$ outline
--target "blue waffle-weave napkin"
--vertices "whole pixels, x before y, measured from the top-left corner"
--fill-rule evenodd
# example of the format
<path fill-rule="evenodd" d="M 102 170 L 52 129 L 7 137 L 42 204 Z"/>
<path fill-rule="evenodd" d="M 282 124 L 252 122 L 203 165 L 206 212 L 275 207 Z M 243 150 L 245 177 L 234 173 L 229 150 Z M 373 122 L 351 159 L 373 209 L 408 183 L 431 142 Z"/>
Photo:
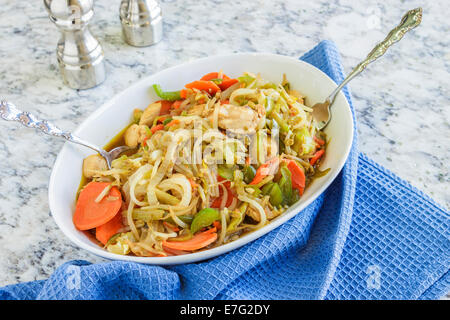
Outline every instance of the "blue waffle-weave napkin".
<path fill-rule="evenodd" d="M 338 177 L 322 196 L 295 217 L 268 234 L 241 248 L 211 260 L 204 262 L 167 268 L 123 262 L 114 262 L 91 264 L 85 261 L 71 261 L 58 268 L 48 280 L 29 282 L 0 288 L 0 299 L 436 299 L 447 293 L 450 287 L 449 266 L 449 213 L 441 208 L 425 195 L 358 152 L 355 132 L 353 146 L 346 164 Z M 319 68 L 338 83 L 344 78 L 338 52 L 333 42 L 323 41 L 301 59 Z M 344 88 L 345 94 L 354 112 L 350 93 Z"/>

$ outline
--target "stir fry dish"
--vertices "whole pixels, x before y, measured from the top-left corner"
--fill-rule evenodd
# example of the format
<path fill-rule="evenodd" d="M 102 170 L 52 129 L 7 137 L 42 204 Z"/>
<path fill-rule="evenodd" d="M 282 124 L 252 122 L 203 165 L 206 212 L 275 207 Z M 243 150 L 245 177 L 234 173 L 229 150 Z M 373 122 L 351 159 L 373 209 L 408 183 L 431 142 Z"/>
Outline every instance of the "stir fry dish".
<path fill-rule="evenodd" d="M 327 141 L 326 134 L 318 129 L 311 115 L 312 109 L 305 105 L 305 96 L 293 88 L 284 75 L 280 84 L 274 83 L 247 72 L 237 78 L 230 78 L 221 71 L 207 74 L 200 79 L 187 84 L 179 91 L 164 91 L 159 84 L 151 87 L 161 100 L 150 104 L 145 110 L 134 109 L 132 123 L 116 137 L 115 145 L 127 145 L 133 149 L 113 161 L 110 169 L 101 155 L 92 155 L 83 160 L 83 179 L 77 198 L 73 221 L 76 228 L 86 232 L 108 251 L 116 254 L 150 257 L 161 257 L 187 254 L 223 245 L 264 226 L 298 201 L 310 183 L 316 178 L 326 174 L 329 169 L 322 171 L 318 169 L 325 156 Z"/>

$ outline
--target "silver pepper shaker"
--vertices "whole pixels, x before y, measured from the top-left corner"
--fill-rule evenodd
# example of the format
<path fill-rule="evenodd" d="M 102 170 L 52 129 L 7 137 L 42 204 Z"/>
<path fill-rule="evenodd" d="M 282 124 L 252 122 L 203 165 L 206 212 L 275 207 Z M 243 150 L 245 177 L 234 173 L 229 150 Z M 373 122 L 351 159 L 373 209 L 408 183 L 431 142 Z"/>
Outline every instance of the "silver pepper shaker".
<path fill-rule="evenodd" d="M 157 0 L 122 0 L 121 3 L 119 13 L 122 26 L 123 34 L 125 40 L 128 44 L 139 47 L 148 46 L 159 42 L 162 38 L 163 29 L 162 22 L 161 8 Z"/>
<path fill-rule="evenodd" d="M 43 0 L 49 15 L 50 20 L 61 30 L 61 37 L 57 45 L 57 59 L 64 83 L 71 88 L 76 89 L 87 89 L 95 86 L 101 83 L 105 80 L 105 74 L 104 53 L 100 44 L 90 31 L 87 25 L 93 16 L 93 0 L 79 0 L 75 1 L 67 0 Z"/>

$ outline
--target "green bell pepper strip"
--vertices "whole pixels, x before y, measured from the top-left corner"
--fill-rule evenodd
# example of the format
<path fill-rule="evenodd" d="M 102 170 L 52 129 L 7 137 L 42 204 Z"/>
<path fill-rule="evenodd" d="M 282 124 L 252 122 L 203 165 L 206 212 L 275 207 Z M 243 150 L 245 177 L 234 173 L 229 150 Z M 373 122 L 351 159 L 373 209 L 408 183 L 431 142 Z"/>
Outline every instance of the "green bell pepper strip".
<path fill-rule="evenodd" d="M 272 205 L 276 207 L 280 206 L 283 202 L 283 195 L 280 186 L 276 183 L 274 183 L 270 191 L 270 198 L 269 200 Z"/>
<path fill-rule="evenodd" d="M 155 91 L 156 94 L 163 100 L 172 101 L 181 100 L 181 98 L 180 91 L 175 91 L 171 92 L 167 91 L 163 91 L 160 85 L 156 84 L 154 84 L 153 87 Z"/>
<path fill-rule="evenodd" d="M 200 210 L 195 216 L 192 222 L 191 227 L 190 229 L 192 234 L 194 234 L 199 230 L 210 225 L 215 221 L 220 219 L 220 215 L 218 211 L 218 210 L 211 208 L 205 208 L 201 210 Z"/>
<path fill-rule="evenodd" d="M 278 181 L 283 197 L 283 204 L 285 204 L 290 205 L 292 200 L 292 185 L 291 174 L 288 168 L 284 165 L 280 167 L 280 171 L 282 176 L 279 182 Z"/>
<path fill-rule="evenodd" d="M 223 178 L 230 181 L 233 181 L 235 168 L 231 167 L 227 167 L 226 165 L 219 165 L 218 168 L 218 174 Z"/>
<path fill-rule="evenodd" d="M 244 182 L 247 184 L 249 184 L 253 179 L 256 173 L 256 171 L 253 166 L 249 165 L 244 165 L 243 171 L 244 177 Z"/>
<path fill-rule="evenodd" d="M 194 216 L 193 215 L 189 215 L 185 214 L 187 215 L 181 215 L 177 217 L 183 222 L 190 225 L 192 222 L 194 218 Z M 168 217 L 168 218 L 164 220 L 174 225 L 176 225 L 175 221 L 171 218 L 173 217 Z"/>
<path fill-rule="evenodd" d="M 271 182 L 267 183 L 267 184 L 263 186 L 261 190 L 264 195 L 266 195 L 270 194 L 270 192 L 275 183 Z"/>
<path fill-rule="evenodd" d="M 173 118 L 169 117 L 163 121 L 163 125 L 165 126 L 166 125 L 172 121 L 172 119 Z"/>

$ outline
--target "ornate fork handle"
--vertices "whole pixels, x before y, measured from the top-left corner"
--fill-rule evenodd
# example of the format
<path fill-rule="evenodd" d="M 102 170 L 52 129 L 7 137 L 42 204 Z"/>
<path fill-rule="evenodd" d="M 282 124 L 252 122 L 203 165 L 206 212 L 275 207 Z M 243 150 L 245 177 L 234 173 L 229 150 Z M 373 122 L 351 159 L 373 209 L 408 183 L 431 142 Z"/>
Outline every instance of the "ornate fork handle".
<path fill-rule="evenodd" d="M 346 78 L 330 95 L 326 100 L 331 104 L 332 104 L 338 92 L 351 80 L 365 69 L 367 65 L 376 60 L 384 54 L 390 46 L 402 39 L 406 32 L 410 31 L 416 27 L 421 23 L 422 17 L 422 8 L 417 8 L 407 12 L 402 18 L 400 24 L 390 31 L 384 40 L 377 44 L 374 48 L 368 55 L 365 60 L 358 64 Z"/>
<path fill-rule="evenodd" d="M 49 135 L 63 138 L 71 142 L 79 144 L 90 148 L 102 154 L 105 152 L 102 149 L 90 143 L 83 140 L 69 132 L 63 130 L 51 123 L 46 120 L 40 120 L 34 115 L 28 112 L 21 111 L 13 104 L 5 101 L 1 101 L 0 108 L 0 117 L 5 120 L 10 121 L 14 121 L 18 122 L 27 127 L 35 128 Z"/>
<path fill-rule="evenodd" d="M 0 116 L 5 120 L 12 121 L 16 121 L 27 127 L 39 129 L 41 131 L 49 135 L 60 137 L 70 141 L 73 137 L 71 133 L 64 131 L 51 123 L 45 120 L 41 120 L 29 112 L 25 112 L 20 110 L 14 105 L 5 101 L 2 101 L 0 107 Z"/>

